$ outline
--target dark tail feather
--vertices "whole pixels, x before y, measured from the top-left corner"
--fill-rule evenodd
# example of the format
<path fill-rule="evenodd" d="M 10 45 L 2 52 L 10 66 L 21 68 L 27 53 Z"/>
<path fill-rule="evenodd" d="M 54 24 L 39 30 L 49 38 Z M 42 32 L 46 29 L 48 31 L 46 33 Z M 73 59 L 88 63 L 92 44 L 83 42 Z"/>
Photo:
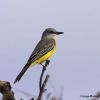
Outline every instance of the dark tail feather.
<path fill-rule="evenodd" d="M 26 64 L 19 74 L 16 78 L 17 79 L 13 82 L 16 83 L 17 81 L 21 81 L 20 80 L 26 71 L 29 67 L 29 64 Z"/>

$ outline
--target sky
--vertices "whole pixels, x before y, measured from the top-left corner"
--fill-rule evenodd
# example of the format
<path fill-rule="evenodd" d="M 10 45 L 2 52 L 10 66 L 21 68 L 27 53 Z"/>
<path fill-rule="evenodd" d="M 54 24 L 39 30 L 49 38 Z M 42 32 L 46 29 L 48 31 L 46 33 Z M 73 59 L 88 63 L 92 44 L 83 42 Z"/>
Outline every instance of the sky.
<path fill-rule="evenodd" d="M 36 66 L 29 69 L 22 78 L 19 83 L 13 84 L 16 77 L 26 63 L 31 53 L 40 39 L 43 31 L 47 28 L 50 27 L 54 28 L 59 31 L 63 31 L 65 33 L 57 37 L 57 48 L 55 53 L 50 59 L 50 64 L 47 69 L 46 74 L 50 74 L 50 78 L 48 84 L 47 83 L 48 92 L 52 92 L 53 95 L 59 95 L 61 91 L 61 88 L 63 88 L 63 100 L 88 100 L 92 98 L 83 98 L 79 96 L 84 95 L 95 95 L 96 92 L 100 91 L 100 77 L 99 79 L 100 73 L 100 0 L 0 0 L 0 80 L 5 80 L 10 82 L 12 86 L 12 89 L 15 93 L 16 100 L 22 99 L 27 100 L 31 97 L 29 95 L 24 95 L 23 91 L 30 94 L 32 96 L 37 97 L 38 93 L 38 83 L 42 67 L 40 65 L 36 65 Z"/>

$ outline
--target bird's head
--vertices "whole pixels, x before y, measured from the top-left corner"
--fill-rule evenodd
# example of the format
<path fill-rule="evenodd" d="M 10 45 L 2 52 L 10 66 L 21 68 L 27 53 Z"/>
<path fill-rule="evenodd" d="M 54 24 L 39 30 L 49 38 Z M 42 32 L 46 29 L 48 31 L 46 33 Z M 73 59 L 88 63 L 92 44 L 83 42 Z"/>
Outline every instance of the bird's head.
<path fill-rule="evenodd" d="M 52 39 L 57 35 L 63 34 L 63 32 L 56 31 L 54 28 L 47 28 L 43 33 L 42 38 L 45 38 Z"/>

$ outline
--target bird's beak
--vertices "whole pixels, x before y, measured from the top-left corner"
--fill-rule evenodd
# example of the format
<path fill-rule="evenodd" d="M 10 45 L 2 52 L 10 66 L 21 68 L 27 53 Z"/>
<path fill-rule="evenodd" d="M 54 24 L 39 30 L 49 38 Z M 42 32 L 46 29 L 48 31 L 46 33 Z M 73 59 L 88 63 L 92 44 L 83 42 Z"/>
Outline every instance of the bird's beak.
<path fill-rule="evenodd" d="M 64 34 L 64 32 L 56 32 L 57 35 Z"/>

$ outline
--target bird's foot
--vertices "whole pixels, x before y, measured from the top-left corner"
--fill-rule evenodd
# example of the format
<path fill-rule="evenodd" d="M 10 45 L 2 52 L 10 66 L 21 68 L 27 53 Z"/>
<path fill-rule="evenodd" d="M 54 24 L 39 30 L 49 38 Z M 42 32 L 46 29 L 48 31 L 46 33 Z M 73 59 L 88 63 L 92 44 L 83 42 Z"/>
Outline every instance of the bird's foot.
<path fill-rule="evenodd" d="M 51 60 L 46 60 L 45 66 L 49 65 L 50 61 Z"/>
<path fill-rule="evenodd" d="M 44 65 L 41 63 L 40 63 L 43 67 L 45 71 L 47 69 L 45 68 L 49 65 L 50 61 L 51 60 L 46 60 L 45 65 Z"/>

